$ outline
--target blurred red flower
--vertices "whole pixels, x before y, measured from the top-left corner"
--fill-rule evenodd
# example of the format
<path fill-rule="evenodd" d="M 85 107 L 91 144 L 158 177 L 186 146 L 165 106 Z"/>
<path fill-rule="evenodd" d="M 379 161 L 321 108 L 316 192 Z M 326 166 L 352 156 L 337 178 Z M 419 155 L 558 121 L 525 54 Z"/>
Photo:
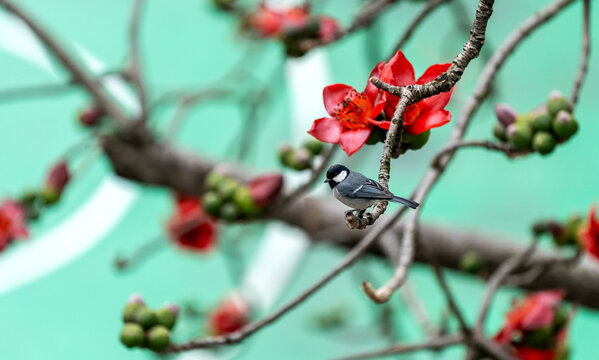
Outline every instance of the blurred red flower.
<path fill-rule="evenodd" d="M 4 250 L 12 241 L 20 238 L 24 238 L 28 237 L 28 232 L 25 212 L 19 203 L 9 199 L 5 199 L 0 205 L 0 251 Z"/>
<path fill-rule="evenodd" d="M 448 104 L 453 91 L 453 87 L 449 92 L 445 92 L 422 100 L 407 107 L 404 113 L 404 131 L 409 134 L 418 135 L 432 128 L 439 127 L 449 122 L 451 118 L 451 113 L 443 108 Z M 452 64 L 436 64 L 429 67 L 419 79 L 415 80 L 414 70 L 411 64 L 406 58 L 401 50 L 399 50 L 388 63 L 380 62 L 371 73 L 371 77 L 374 76 L 389 84 L 396 86 L 404 86 L 416 84 L 424 84 L 433 80 L 448 69 Z M 399 98 L 381 90 L 377 105 L 384 104 L 384 111 L 387 121 L 380 122 L 379 127 L 389 130 L 390 122 L 399 100 Z"/>
<path fill-rule="evenodd" d="M 257 206 L 263 208 L 273 203 L 277 198 L 283 187 L 284 179 L 282 175 L 278 173 L 271 173 L 262 175 L 252 179 L 248 185 L 249 191 L 254 202 Z"/>
<path fill-rule="evenodd" d="M 587 222 L 580 232 L 580 237 L 582 244 L 585 249 L 590 255 L 596 259 L 599 259 L 599 221 L 596 217 L 597 206 L 595 205 L 590 208 Z"/>
<path fill-rule="evenodd" d="M 209 316 L 209 320 L 208 327 L 211 334 L 217 336 L 237 331 L 245 325 L 249 323 L 250 319 L 250 307 L 248 302 L 239 294 L 233 294 L 219 305 Z"/>
<path fill-rule="evenodd" d="M 167 231 L 170 238 L 182 247 L 193 251 L 206 252 L 210 251 L 217 244 L 217 226 L 215 221 L 208 215 L 204 212 L 200 198 L 182 195 L 176 195 L 176 208 L 174 213 L 169 220 L 167 224 Z"/>

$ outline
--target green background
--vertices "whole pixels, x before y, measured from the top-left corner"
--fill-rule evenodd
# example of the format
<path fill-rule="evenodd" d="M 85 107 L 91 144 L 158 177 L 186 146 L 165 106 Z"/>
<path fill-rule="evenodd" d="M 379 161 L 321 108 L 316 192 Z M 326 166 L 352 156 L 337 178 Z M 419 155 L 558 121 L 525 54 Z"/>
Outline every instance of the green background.
<path fill-rule="evenodd" d="M 143 188 L 140 196 L 118 226 L 89 252 L 37 281 L 0 296 L 0 351 L 3 359 L 147 359 L 155 356 L 143 351 L 127 351 L 118 341 L 121 308 L 131 292 L 140 292 L 152 307 L 170 301 L 212 306 L 234 286 L 226 270 L 226 257 L 219 251 L 207 256 L 194 256 L 169 246 L 134 271 L 121 275 L 111 266 L 116 253 L 127 253 L 159 234 L 172 206 L 167 190 Z M 463 150 L 431 194 L 422 212 L 422 220 L 504 234 L 524 242 L 534 219 L 566 216 L 573 212 L 585 212 L 597 196 L 597 179 L 599 175 L 597 103 L 599 64 L 593 56 L 576 113 L 582 128 L 575 138 L 544 159 L 537 155 L 514 161 L 480 150 Z M 365 299 L 358 286 L 366 275 L 380 284 L 391 272 L 384 264 L 367 258 L 330 284 L 303 305 L 244 344 L 238 359 L 287 359 L 328 358 L 381 347 L 388 343 L 375 324 L 381 308 Z M 237 37 L 235 21 L 212 10 L 207 1 L 181 1 L 149 0 L 142 27 L 145 69 L 154 95 L 172 88 L 206 85 L 217 79 L 244 56 L 245 42 Z M 85 134 L 74 122 L 75 114 L 88 100 L 82 91 L 73 90 L 59 96 L 30 100 L 0 102 L 0 193 L 10 195 L 41 182 L 48 165 Z M 524 112 L 544 102 L 551 88 L 570 93 L 579 60 L 582 6 L 580 0 L 525 41 L 499 73 L 495 94 L 474 119 L 467 136 L 474 139 L 490 138 L 494 121 L 492 102 L 505 102 Z M 21 4 L 63 41 L 77 43 L 113 68 L 121 65 L 126 56 L 130 1 L 20 0 Z M 387 58 L 394 43 L 421 4 L 401 1 L 372 28 L 333 45 L 326 50 L 333 81 L 346 83 L 361 89 L 373 64 Z M 231 103 L 214 102 L 193 110 L 178 139 L 183 146 L 221 160 L 231 157 L 230 144 L 239 129 L 244 111 Z M 456 24 L 446 4 L 427 19 L 404 49 L 418 76 L 431 64 L 451 61 L 469 34 Z M 289 136 L 289 100 L 285 94 L 282 73 L 274 83 L 278 90 L 262 111 L 255 146 L 249 156 L 250 165 L 258 170 L 277 169 L 275 148 Z M 31 242 L 76 209 L 109 171 L 109 164 L 102 158 L 74 182 L 59 205 L 34 226 Z M 392 190 L 399 194 L 408 194 L 423 174 L 433 153 L 444 145 L 453 124 L 434 131 L 428 146 L 422 151 L 408 153 L 392 164 Z M 488 27 L 487 57 L 525 17 L 546 5 L 547 1 L 498 1 Z M 312 248 L 278 304 L 283 304 L 307 287 L 340 260 L 344 252 L 324 245 Z M 595 339 L 599 329 L 599 315 L 581 308 L 569 333 L 575 360 L 597 357 Z M 0 52 L 0 88 L 55 81 L 43 71 L 11 55 Z M 443 301 L 427 267 L 415 266 L 411 274 L 412 282 L 435 320 L 443 313 Z M 483 288 L 482 282 L 462 275 L 452 275 L 450 283 L 469 319 L 474 320 Z M 348 309 L 349 323 L 346 328 L 328 332 L 316 331 L 310 321 L 316 311 L 340 306 Z M 484 61 L 474 60 L 454 92 L 449 109 L 455 117 L 476 81 Z M 281 49 L 275 44 L 265 44 L 261 58 L 250 66 L 262 80 L 281 67 Z M 396 297 L 393 318 L 401 340 L 417 340 L 423 336 Z M 315 4 L 316 9 L 347 21 L 362 2 L 331 0 Z M 352 156 L 351 166 L 375 176 L 381 144 Z M 514 291 L 502 291 L 493 307 L 487 328 L 489 335 L 499 328 Z M 181 340 L 200 330 L 199 320 L 186 319 L 174 335 Z M 243 240 L 244 257 L 249 258 L 260 240 L 258 228 Z M 161 129 L 173 108 L 161 107 L 152 123 Z M 460 358 L 460 349 L 443 352 L 443 359 Z M 225 233 L 222 242 L 231 244 L 237 234 L 234 229 Z M 476 1 L 462 1 L 471 20 Z M 438 358 L 442 355 L 417 354 L 405 358 Z M 599 21 L 599 12 L 594 11 L 592 23 Z M 599 36 L 598 28 L 593 25 L 593 38 Z M 346 155 L 339 155 L 338 161 L 348 162 Z"/>

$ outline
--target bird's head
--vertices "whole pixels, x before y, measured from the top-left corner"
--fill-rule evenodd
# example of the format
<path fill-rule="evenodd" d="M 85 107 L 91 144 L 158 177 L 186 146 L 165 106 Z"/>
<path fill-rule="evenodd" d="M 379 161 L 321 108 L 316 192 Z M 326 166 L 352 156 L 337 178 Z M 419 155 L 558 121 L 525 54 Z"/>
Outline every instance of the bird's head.
<path fill-rule="evenodd" d="M 327 172 L 326 177 L 327 177 L 324 182 L 329 184 L 332 190 L 338 183 L 343 182 L 350 172 L 348 168 L 343 165 L 339 164 L 335 164 L 330 167 Z"/>

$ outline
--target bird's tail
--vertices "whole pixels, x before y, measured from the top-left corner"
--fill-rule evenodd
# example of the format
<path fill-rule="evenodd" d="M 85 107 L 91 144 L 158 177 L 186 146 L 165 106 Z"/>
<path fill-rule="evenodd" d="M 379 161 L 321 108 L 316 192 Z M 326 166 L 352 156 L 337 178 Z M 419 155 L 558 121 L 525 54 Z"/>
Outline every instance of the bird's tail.
<path fill-rule="evenodd" d="M 396 196 L 394 196 L 391 201 L 394 202 L 402 204 L 408 206 L 413 209 L 416 209 L 419 205 L 420 204 L 411 200 Z"/>

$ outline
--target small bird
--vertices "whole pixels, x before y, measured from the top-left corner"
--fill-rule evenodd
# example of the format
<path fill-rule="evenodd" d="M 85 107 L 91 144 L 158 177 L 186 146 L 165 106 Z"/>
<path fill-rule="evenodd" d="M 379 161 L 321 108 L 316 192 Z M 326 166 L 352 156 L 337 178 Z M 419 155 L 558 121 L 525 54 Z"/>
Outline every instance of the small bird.
<path fill-rule="evenodd" d="M 340 164 L 335 164 L 329 168 L 326 175 L 327 179 L 324 182 L 329 184 L 335 197 L 344 204 L 359 212 L 357 216 L 361 216 L 367 208 L 381 201 L 389 201 L 399 203 L 408 206 L 413 209 L 417 208 L 419 204 L 411 200 L 396 196 L 377 182 L 357 172 L 352 172 L 346 167 Z"/>

